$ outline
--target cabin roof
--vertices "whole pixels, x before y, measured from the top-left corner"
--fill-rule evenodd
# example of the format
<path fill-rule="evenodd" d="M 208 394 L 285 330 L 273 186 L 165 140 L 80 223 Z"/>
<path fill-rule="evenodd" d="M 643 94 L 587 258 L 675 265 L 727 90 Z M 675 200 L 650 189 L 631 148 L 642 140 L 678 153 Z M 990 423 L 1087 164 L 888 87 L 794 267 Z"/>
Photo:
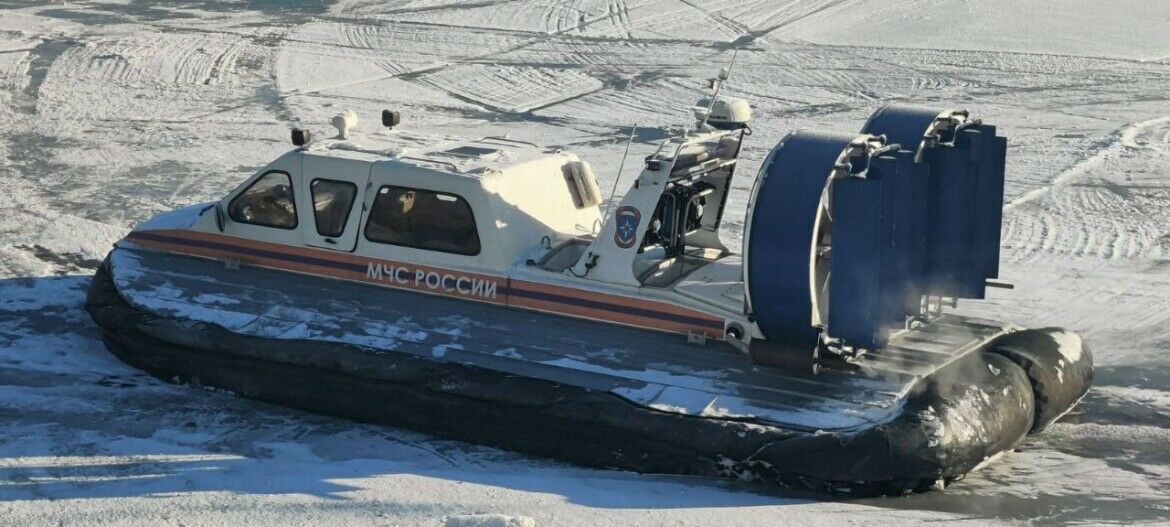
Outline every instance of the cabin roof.
<path fill-rule="evenodd" d="M 342 140 L 330 140 L 317 143 L 308 150 L 309 154 L 375 162 L 382 160 L 390 160 L 470 176 L 482 176 L 495 172 L 502 172 L 517 165 L 560 154 L 560 149 L 542 147 L 533 143 L 508 138 L 504 136 L 491 136 L 473 140 L 447 140 L 439 139 L 421 144 L 416 142 L 406 145 L 393 145 L 388 148 L 377 148 Z"/>

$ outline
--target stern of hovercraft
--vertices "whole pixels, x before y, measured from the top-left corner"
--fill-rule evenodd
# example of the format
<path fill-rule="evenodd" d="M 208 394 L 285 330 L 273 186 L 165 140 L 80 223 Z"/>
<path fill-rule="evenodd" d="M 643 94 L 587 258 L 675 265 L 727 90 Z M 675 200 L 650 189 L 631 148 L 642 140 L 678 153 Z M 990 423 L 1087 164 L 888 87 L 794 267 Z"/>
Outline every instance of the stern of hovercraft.
<path fill-rule="evenodd" d="M 865 355 L 890 355 L 894 336 L 927 327 L 959 299 L 985 299 L 987 287 L 1011 287 L 997 282 L 1007 140 L 993 127 L 963 111 L 889 105 L 874 112 L 859 133 L 793 132 L 774 148 L 762 166 L 749 205 L 743 257 L 747 310 L 754 323 L 750 352 L 755 362 L 791 367 L 808 367 L 827 360 L 850 361 Z M 1036 403 L 1032 429 L 1038 432 L 1077 403 L 1089 387 L 1092 375 L 1092 356 L 1077 335 L 1058 328 L 1015 331 L 989 344 L 983 351 L 1003 357 L 1025 372 Z"/>

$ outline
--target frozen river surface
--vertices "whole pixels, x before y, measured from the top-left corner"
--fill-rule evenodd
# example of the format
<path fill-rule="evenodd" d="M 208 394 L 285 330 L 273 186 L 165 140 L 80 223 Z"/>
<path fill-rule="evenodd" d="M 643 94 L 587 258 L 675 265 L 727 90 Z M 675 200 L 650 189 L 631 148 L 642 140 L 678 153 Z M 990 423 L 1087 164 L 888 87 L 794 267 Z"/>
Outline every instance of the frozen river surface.
<path fill-rule="evenodd" d="M 1170 38 L 1170 3 L 1149 1 L 877 0 L 607 0 L 205 1 L 102 0 L 65 3 L 0 0 L 0 482 L 0 524 L 287 525 L 494 525 L 531 519 L 536 525 L 957 524 L 1170 523 Z M 685 124 L 701 83 L 729 60 L 739 50 L 728 92 L 751 100 L 756 116 L 727 221 L 736 247 L 748 188 L 765 153 L 788 131 L 799 127 L 855 131 L 870 112 L 887 101 L 968 107 L 1010 137 L 1002 274 L 1017 287 L 962 309 L 1028 326 L 1061 325 L 1085 334 L 1098 360 L 1096 385 L 1076 412 L 1021 448 L 944 491 L 908 497 L 844 502 L 714 481 L 583 469 L 407 432 L 311 415 L 154 380 L 106 353 L 81 305 L 88 277 L 113 241 L 154 213 L 218 197 L 287 148 L 288 127 L 296 121 L 325 132 L 329 118 L 350 107 L 364 118 L 358 133 L 374 137 L 381 108 L 402 110 L 407 140 L 500 134 L 570 148 L 592 162 L 606 190 L 615 176 L 630 124 L 640 124 L 635 150 L 648 148 L 672 126 Z"/>

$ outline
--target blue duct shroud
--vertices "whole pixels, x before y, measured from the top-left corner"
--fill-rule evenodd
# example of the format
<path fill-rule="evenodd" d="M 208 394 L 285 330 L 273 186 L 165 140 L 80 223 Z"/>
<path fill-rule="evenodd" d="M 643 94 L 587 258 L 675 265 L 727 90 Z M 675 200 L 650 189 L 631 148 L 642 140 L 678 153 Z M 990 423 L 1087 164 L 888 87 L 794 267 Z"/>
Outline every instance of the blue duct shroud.
<path fill-rule="evenodd" d="M 996 128 L 979 122 L 935 135 L 924 141 L 932 124 L 940 114 L 940 110 L 908 106 L 888 106 L 875 111 L 863 128 L 862 133 L 885 136 L 888 144 L 900 144 L 903 152 L 913 153 L 921 170 L 920 177 L 926 179 L 925 200 L 916 201 L 926 209 L 924 237 L 926 256 L 915 262 L 922 269 L 912 277 L 922 282 L 923 293 L 958 298 L 984 298 L 986 279 L 998 277 L 1000 236 L 1002 225 L 1002 207 L 1005 173 L 1006 138 L 996 136 Z"/>
<path fill-rule="evenodd" d="M 998 277 L 999 250 L 1002 221 L 1006 144 L 1005 138 L 995 136 L 995 127 L 981 125 L 968 128 L 956 134 L 954 146 L 925 150 L 923 162 L 928 168 L 936 205 L 929 218 L 936 223 L 929 240 L 930 293 L 958 298 L 985 298 L 986 279 Z"/>
<path fill-rule="evenodd" d="M 848 177 L 833 180 L 830 200 L 833 218 L 827 329 L 829 335 L 859 347 L 873 348 L 885 343 L 883 329 L 902 325 L 906 317 L 919 312 L 923 292 L 920 278 L 925 272 L 927 211 L 916 198 L 926 194 L 926 179 L 908 151 L 871 160 L 866 177 Z"/>
<path fill-rule="evenodd" d="M 838 157 L 857 135 L 800 131 L 789 135 L 776 146 L 765 161 L 757 180 L 752 203 L 745 258 L 745 276 L 751 301 L 751 312 L 769 342 L 814 346 L 819 333 L 811 324 L 811 301 L 809 283 L 809 256 L 817 210 L 828 176 Z"/>
<path fill-rule="evenodd" d="M 940 111 L 888 106 L 874 113 L 863 132 L 887 137 L 887 144 L 899 144 L 902 148 L 868 160 L 868 167 L 854 167 L 855 175 L 833 179 L 828 196 L 833 216 L 826 333 L 850 345 L 874 350 L 885 344 L 889 330 L 903 325 L 907 317 L 919 314 L 924 295 L 983 299 L 987 280 L 998 276 L 1006 139 L 997 136 L 993 126 L 974 123 L 924 145 L 921 140 Z M 745 258 L 751 312 L 767 340 L 784 344 L 815 345 L 818 332 L 811 327 L 810 254 L 816 210 L 833 166 L 856 135 L 795 132 L 775 148 L 763 166 L 753 201 Z"/>

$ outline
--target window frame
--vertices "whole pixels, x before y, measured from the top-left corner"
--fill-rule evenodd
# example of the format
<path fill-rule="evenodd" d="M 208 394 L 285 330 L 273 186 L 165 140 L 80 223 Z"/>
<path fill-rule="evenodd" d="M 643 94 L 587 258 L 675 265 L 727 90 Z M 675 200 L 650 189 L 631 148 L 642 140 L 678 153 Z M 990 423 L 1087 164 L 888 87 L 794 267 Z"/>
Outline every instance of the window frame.
<path fill-rule="evenodd" d="M 257 177 L 241 191 L 230 199 L 227 206 L 228 212 L 227 216 L 235 223 L 285 230 L 296 230 L 299 225 L 299 212 L 297 208 L 295 187 L 293 183 L 292 176 L 288 171 L 280 170 L 270 170 L 262 174 Z M 272 174 L 281 174 L 285 176 L 289 184 L 289 189 L 293 206 L 293 224 L 287 227 L 238 219 L 233 213 L 236 202 L 252 188 L 261 181 Z"/>
<path fill-rule="evenodd" d="M 324 238 L 340 238 L 345 235 L 345 230 L 357 200 L 358 194 L 358 186 L 351 181 L 331 179 L 327 178 L 313 178 L 309 183 L 309 196 L 312 207 L 313 220 L 315 231 L 318 235 Z M 313 186 L 317 181 L 322 181 L 330 183 L 336 183 L 348 185 L 353 189 L 353 193 L 350 203 L 346 210 L 346 214 L 341 224 L 341 232 L 335 235 L 326 234 L 321 232 L 318 217 Z"/>
<path fill-rule="evenodd" d="M 403 247 L 412 249 L 465 256 L 477 256 L 483 252 L 482 239 L 479 235 L 479 228 L 474 209 L 466 198 L 458 194 L 450 192 L 387 184 L 383 184 L 375 191 L 373 200 L 371 204 L 369 213 L 362 227 L 362 236 L 368 241 L 376 244 Z M 467 252 L 437 248 L 432 248 L 409 244 L 375 240 L 370 238 L 368 232 L 370 224 L 374 216 L 375 207 L 381 194 L 384 189 L 420 192 L 426 192 L 436 195 L 444 195 L 454 197 L 458 203 L 462 203 L 466 208 L 471 218 L 471 222 L 474 228 L 477 248 L 475 252 Z"/>

